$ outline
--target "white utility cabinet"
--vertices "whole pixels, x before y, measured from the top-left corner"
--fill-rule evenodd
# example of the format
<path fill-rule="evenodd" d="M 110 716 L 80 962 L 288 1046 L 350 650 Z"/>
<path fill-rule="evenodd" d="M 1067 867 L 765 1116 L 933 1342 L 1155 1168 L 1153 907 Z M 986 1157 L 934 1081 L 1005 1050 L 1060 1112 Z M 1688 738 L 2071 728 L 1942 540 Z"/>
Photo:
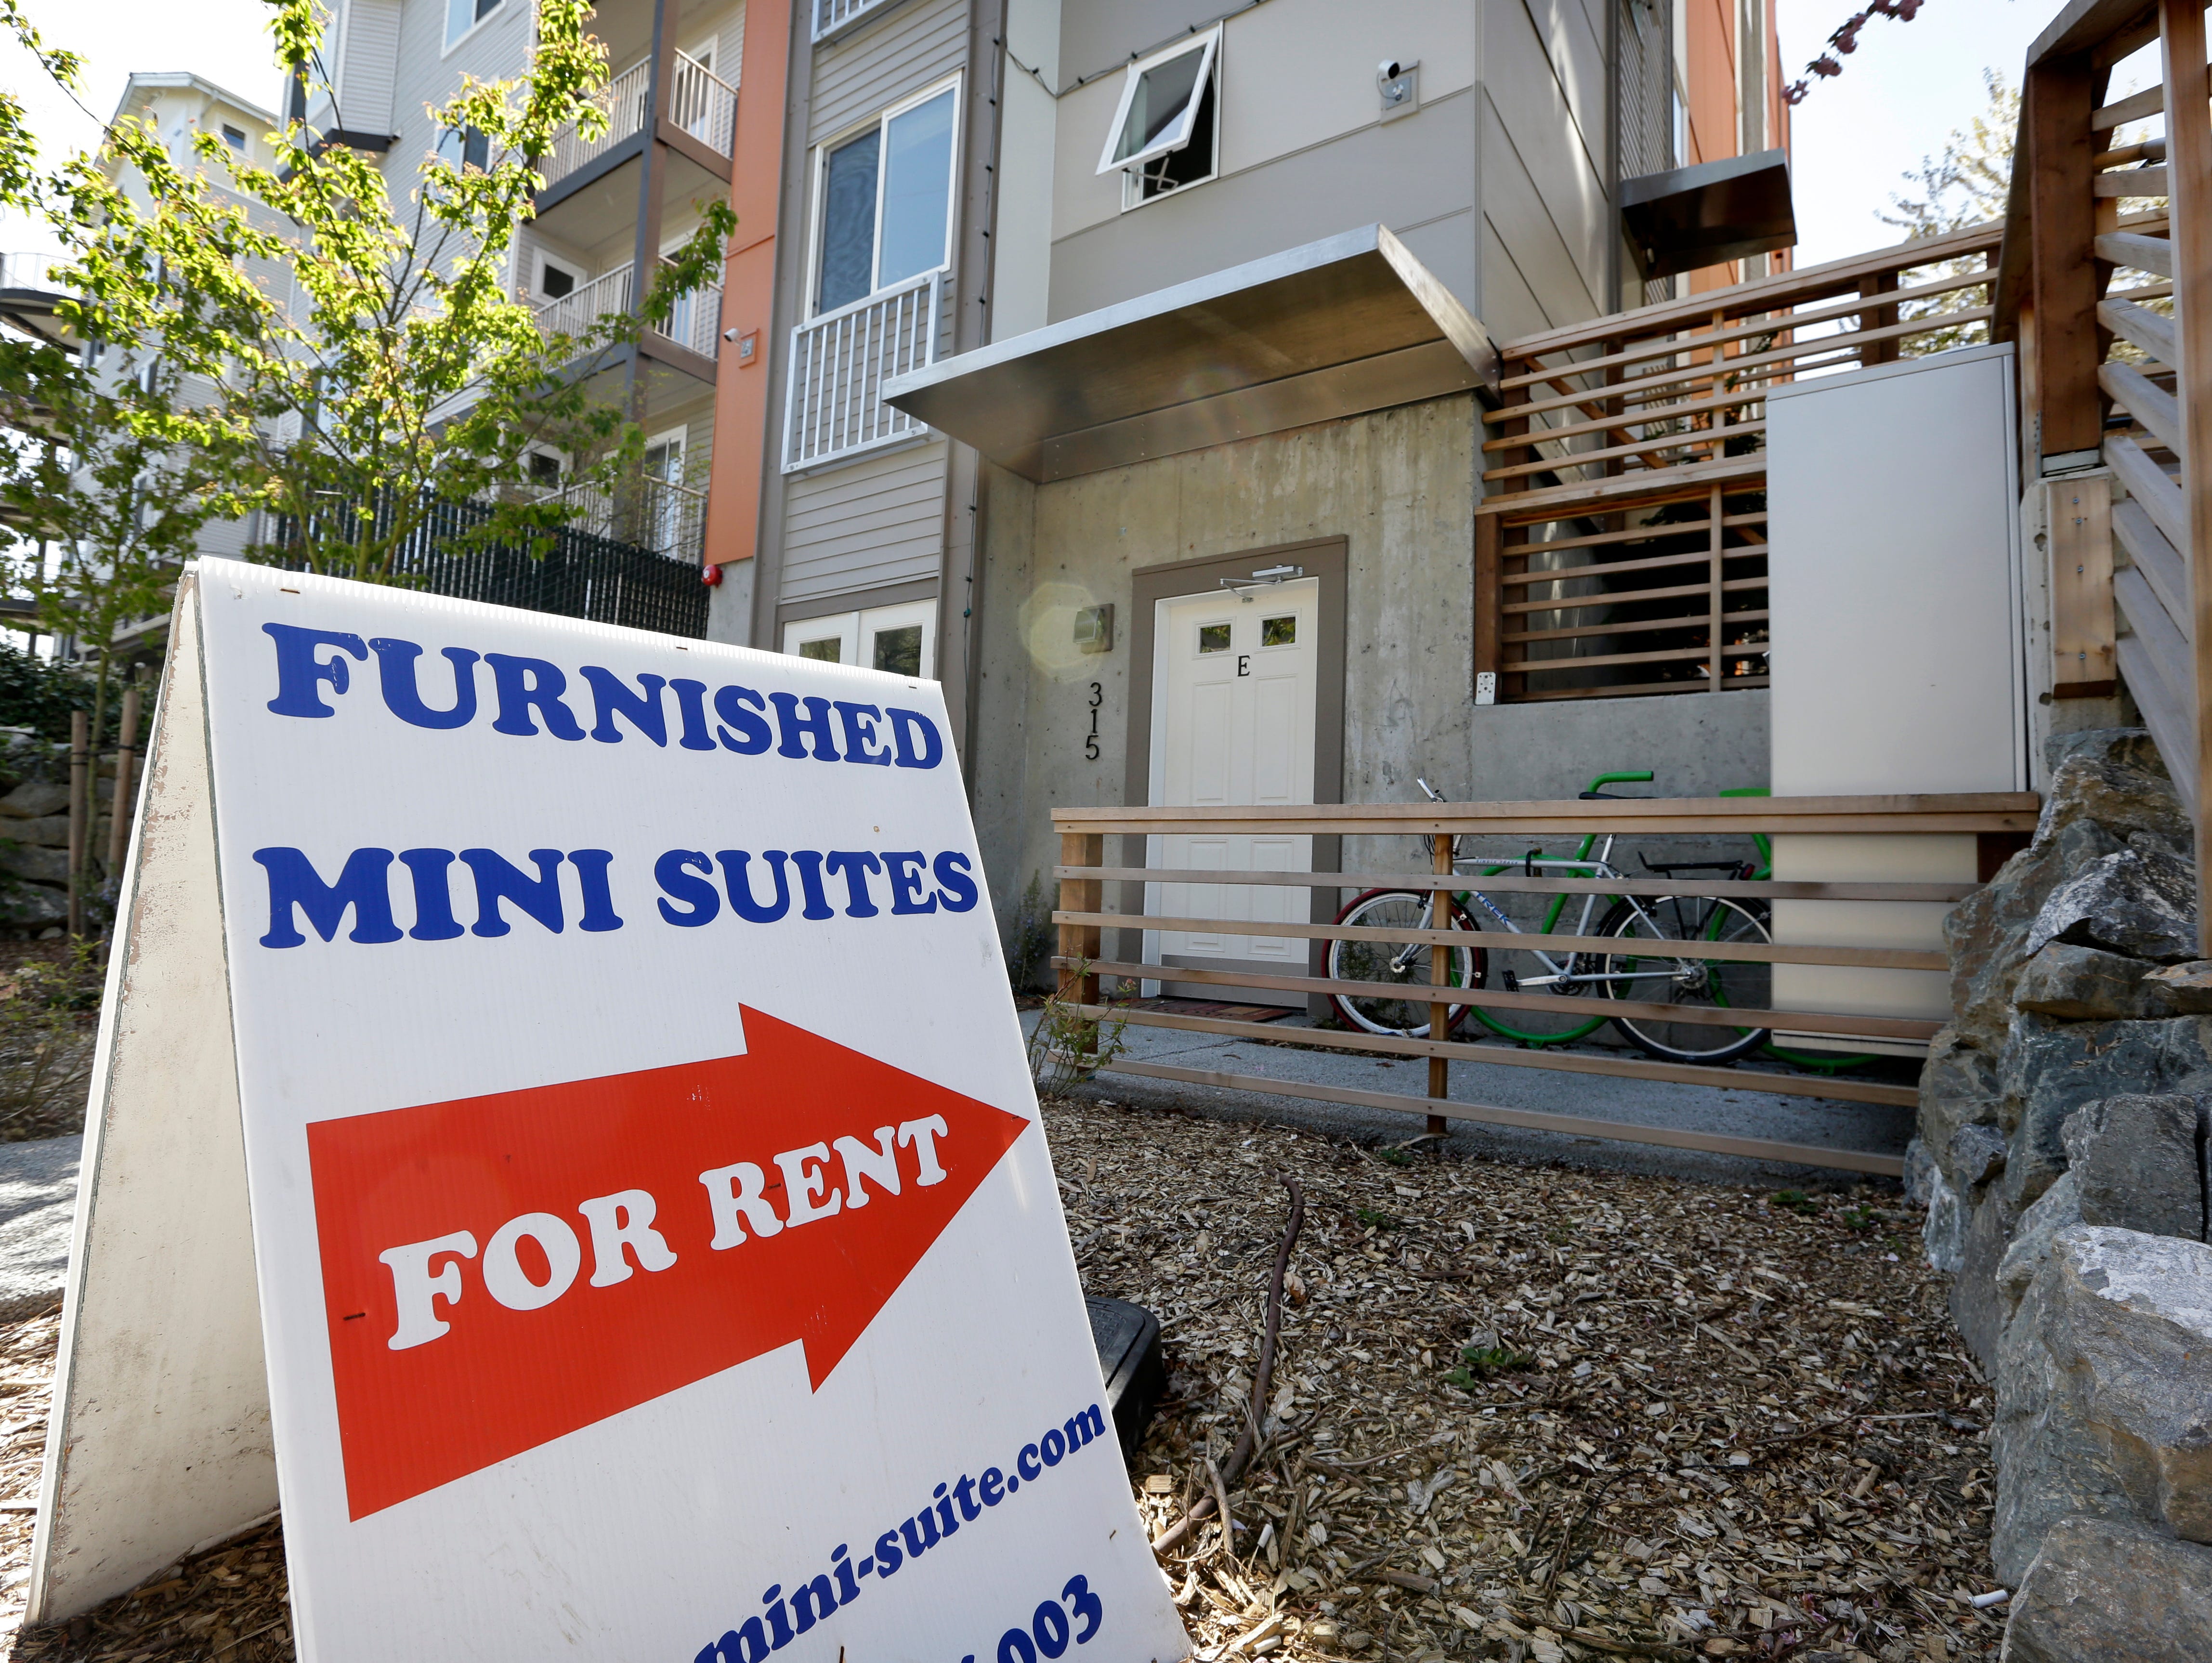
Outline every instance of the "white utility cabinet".
<path fill-rule="evenodd" d="M 2026 633 L 2019 539 L 2014 349 L 2003 345 L 1960 349 L 1776 387 L 1768 400 L 1772 792 L 1808 796 L 2020 791 L 2028 788 Z M 1968 835 L 1800 835 L 1774 840 L 1777 879 L 1972 882 L 1978 877 L 1977 837 Z M 1777 965 L 1775 1008 L 1943 1018 L 1948 1009 L 1948 977 L 1941 972 Z M 1792 944 L 1942 948 L 1942 903 L 1784 901 L 1774 904 L 1774 938 Z M 1925 1045 L 1777 1035 L 1792 1047 L 1919 1053 Z"/>

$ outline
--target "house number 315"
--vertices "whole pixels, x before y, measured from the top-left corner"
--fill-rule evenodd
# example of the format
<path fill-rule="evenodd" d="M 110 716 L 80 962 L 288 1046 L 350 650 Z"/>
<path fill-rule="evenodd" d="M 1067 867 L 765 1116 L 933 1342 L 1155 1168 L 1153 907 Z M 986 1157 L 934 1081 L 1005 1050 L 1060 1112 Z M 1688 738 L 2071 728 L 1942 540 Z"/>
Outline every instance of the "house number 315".
<path fill-rule="evenodd" d="M 1087 760 L 1097 761 L 1100 756 L 1098 730 L 1098 713 L 1103 701 L 1103 684 L 1094 681 L 1090 685 L 1089 709 L 1090 713 L 1090 729 L 1085 738 L 1085 755 Z"/>

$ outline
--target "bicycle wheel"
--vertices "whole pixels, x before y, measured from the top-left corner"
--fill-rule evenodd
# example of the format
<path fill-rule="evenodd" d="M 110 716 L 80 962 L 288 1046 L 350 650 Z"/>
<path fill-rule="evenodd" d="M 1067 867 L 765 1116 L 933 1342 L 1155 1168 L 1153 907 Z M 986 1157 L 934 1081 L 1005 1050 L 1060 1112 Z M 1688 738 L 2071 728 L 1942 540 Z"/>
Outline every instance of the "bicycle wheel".
<path fill-rule="evenodd" d="M 1500 931 L 1515 925 L 1529 938 L 1529 948 L 1488 948 L 1488 986 L 1506 991 L 1573 998 L 1592 1007 L 1591 1014 L 1516 1007 L 1476 1006 L 1475 1016 L 1481 1024 L 1501 1035 L 1534 1047 L 1558 1045 L 1581 1038 L 1602 1027 L 1608 1016 L 1590 997 L 1593 984 L 1573 978 L 1595 968 L 1592 954 L 1549 950 L 1541 945 L 1550 918 L 1550 896 L 1515 893 L 1485 899 L 1503 915 L 1481 927 Z M 1578 915 L 1571 910 L 1558 919 L 1565 932 L 1573 933 Z"/>
<path fill-rule="evenodd" d="M 1340 1018 L 1352 1027 L 1375 1034 L 1420 1038 L 1429 1036 L 1431 1008 L 1418 991 L 1432 986 L 1433 948 L 1411 940 L 1332 940 L 1325 961 L 1331 979 L 1385 984 L 1375 995 L 1332 995 L 1332 1003 Z M 1421 891 L 1373 890 L 1363 893 L 1340 910 L 1335 921 L 1339 924 L 1407 932 L 1419 928 L 1431 897 Z M 1480 949 L 1470 947 L 1448 949 L 1446 986 L 1479 988 L 1484 985 L 1485 956 Z M 1464 1023 L 1468 1006 L 1454 1006 L 1447 1038 Z M 1454 904 L 1449 928 L 1471 929 L 1467 915 Z"/>
<path fill-rule="evenodd" d="M 1771 967 L 1765 963 L 1697 956 L 1700 943 L 1765 943 L 1771 939 L 1765 926 L 1752 911 L 1731 901 L 1711 897 L 1668 896 L 1640 902 L 1620 901 L 1604 921 L 1603 932 L 1634 945 L 1600 959 L 1601 988 L 1611 1000 L 1717 1011 L 1733 1006 L 1763 1010 L 1771 1007 Z M 1765 1044 L 1770 1030 L 1712 1023 L 1615 1015 L 1612 1019 L 1633 1043 L 1654 1058 L 1675 1062 L 1715 1064 L 1733 1061 Z"/>

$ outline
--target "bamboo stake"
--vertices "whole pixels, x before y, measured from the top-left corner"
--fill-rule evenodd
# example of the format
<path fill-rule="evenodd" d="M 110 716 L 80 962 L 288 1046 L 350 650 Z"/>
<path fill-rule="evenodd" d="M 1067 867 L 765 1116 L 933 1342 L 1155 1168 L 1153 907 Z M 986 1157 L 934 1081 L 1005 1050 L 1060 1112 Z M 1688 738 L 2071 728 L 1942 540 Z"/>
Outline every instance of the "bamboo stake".
<path fill-rule="evenodd" d="M 89 831 L 88 812 L 90 802 L 89 758 L 89 717 L 85 711 L 72 712 L 70 771 L 67 930 L 73 938 L 82 934 L 82 883 Z"/>
<path fill-rule="evenodd" d="M 132 787 L 133 768 L 141 704 L 141 690 L 135 683 L 126 689 L 122 706 L 117 769 L 111 808 L 111 825 L 106 861 L 106 881 L 112 890 L 119 891 L 120 877 L 133 817 Z"/>

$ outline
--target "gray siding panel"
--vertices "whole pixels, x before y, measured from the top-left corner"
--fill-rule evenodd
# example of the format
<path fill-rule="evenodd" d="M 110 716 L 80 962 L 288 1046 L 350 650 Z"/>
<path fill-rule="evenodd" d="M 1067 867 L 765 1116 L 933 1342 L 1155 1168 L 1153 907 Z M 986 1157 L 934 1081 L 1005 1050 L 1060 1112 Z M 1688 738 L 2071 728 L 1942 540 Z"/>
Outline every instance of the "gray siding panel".
<path fill-rule="evenodd" d="M 1469 90 L 1426 105 L 1415 116 L 1370 128 L 1155 201 L 1058 240 L 1053 254 L 1050 316 L 1059 320 L 1378 221 L 1395 228 L 1427 225 L 1467 211 L 1474 200 L 1476 93 Z M 1478 307 L 1472 245 L 1437 275 L 1465 304 Z"/>
<path fill-rule="evenodd" d="M 960 69 L 964 62 L 968 15 L 967 0 L 908 0 L 883 20 L 839 41 L 815 49 L 809 143 L 816 145 L 893 102 Z"/>
<path fill-rule="evenodd" d="M 932 578 L 938 574 L 943 522 L 946 447 L 941 440 L 791 480 L 787 490 L 781 601 L 787 604 L 852 593 L 884 585 Z"/>
<path fill-rule="evenodd" d="M 1579 264 L 1521 153 L 1486 95 L 1482 202 L 1486 235 L 1483 254 L 1487 304 L 1483 320 L 1497 338 L 1504 339 L 1588 319 L 1597 313 L 1601 278 Z M 1509 299 L 1515 287 L 1492 288 L 1487 279 L 1500 258 L 1519 273 L 1520 287 L 1532 297 L 1541 315 L 1533 317 L 1512 316 Z"/>

